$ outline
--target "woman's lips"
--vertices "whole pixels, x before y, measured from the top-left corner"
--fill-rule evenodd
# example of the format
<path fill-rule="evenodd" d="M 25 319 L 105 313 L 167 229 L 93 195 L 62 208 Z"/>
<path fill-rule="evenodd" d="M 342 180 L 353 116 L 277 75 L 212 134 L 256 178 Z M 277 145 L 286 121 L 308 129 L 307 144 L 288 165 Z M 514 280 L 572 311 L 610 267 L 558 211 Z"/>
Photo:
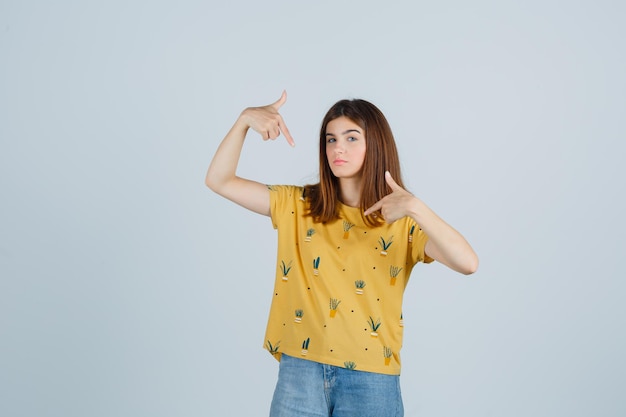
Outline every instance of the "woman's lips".
<path fill-rule="evenodd" d="M 341 159 L 337 159 L 333 161 L 333 164 L 336 165 L 344 165 L 347 161 Z"/>

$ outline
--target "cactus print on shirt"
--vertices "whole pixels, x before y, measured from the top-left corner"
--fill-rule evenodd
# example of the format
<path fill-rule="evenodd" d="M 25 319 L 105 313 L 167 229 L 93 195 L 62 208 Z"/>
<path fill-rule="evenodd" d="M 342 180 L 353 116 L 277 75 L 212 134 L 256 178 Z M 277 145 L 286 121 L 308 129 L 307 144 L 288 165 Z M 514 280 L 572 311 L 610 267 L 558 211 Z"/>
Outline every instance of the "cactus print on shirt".
<path fill-rule="evenodd" d="M 271 218 L 273 226 L 278 231 L 278 245 L 274 291 L 265 338 L 264 347 L 279 360 L 283 352 L 292 356 L 356 370 L 395 375 L 400 374 L 400 352 L 403 334 L 402 299 L 411 271 L 417 262 L 433 262 L 423 251 L 428 237 L 411 218 L 406 217 L 395 222 L 377 227 L 367 226 L 361 216 L 361 209 L 339 204 L 340 219 L 327 223 L 315 223 L 311 217 L 306 215 L 306 204 L 301 186 L 270 186 Z"/>

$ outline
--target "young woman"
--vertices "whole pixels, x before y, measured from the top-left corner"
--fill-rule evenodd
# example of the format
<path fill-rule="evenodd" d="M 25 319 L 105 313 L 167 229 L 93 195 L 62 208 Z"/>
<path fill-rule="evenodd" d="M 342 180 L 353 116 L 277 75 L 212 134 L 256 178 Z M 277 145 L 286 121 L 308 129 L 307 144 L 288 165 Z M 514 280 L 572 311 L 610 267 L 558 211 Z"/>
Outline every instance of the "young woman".
<path fill-rule="evenodd" d="M 304 186 L 270 186 L 236 176 L 236 170 L 244 140 L 249 129 L 258 132 L 264 140 L 275 139 L 282 133 L 293 147 L 295 142 L 279 112 L 287 97 L 284 91 L 279 100 L 267 106 L 247 108 L 241 114 L 217 150 L 206 176 L 206 183 L 213 191 L 250 210 L 270 217 L 278 233 L 278 253 L 274 293 L 265 339 L 265 347 L 280 363 L 278 380 L 270 412 L 271 417 L 316 416 L 403 416 L 403 409 L 399 386 L 400 354 L 403 330 L 402 297 L 412 269 L 416 263 L 437 261 L 461 273 L 470 274 L 477 270 L 478 257 L 463 236 L 446 223 L 418 198 L 404 189 L 395 141 L 386 119 L 377 107 L 365 100 L 341 100 L 331 107 L 322 122 L 319 146 L 319 184 Z"/>

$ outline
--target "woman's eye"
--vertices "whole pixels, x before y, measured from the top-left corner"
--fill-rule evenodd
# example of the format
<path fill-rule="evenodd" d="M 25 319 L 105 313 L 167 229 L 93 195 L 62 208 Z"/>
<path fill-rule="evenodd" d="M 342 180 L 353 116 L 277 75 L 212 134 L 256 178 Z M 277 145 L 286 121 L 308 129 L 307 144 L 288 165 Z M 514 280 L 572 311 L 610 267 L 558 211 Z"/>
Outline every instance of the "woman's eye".
<path fill-rule="evenodd" d="M 358 139 L 354 137 L 350 137 L 349 136 L 348 141 L 354 141 L 358 140 Z"/>
<path fill-rule="evenodd" d="M 336 142 L 336 139 L 334 138 L 328 138 L 327 141 L 327 143 L 332 143 Z"/>

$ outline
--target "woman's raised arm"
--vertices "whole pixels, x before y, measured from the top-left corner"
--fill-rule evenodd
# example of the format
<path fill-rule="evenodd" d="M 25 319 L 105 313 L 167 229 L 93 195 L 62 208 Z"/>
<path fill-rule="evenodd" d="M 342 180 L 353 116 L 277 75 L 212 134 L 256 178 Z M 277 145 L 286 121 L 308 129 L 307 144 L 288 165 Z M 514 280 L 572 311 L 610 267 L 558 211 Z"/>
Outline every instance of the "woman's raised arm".
<path fill-rule="evenodd" d="M 247 133 L 250 128 L 259 133 L 264 140 L 275 139 L 282 133 L 291 146 L 296 146 L 287 127 L 278 111 L 286 101 L 286 92 L 283 92 L 279 100 L 267 106 L 246 108 L 238 118 L 219 146 L 208 169 L 205 182 L 208 187 L 218 194 L 254 212 L 268 216 L 270 215 L 270 204 L 269 191 L 266 185 L 255 181 L 238 177 L 236 171 L 244 141 Z"/>

